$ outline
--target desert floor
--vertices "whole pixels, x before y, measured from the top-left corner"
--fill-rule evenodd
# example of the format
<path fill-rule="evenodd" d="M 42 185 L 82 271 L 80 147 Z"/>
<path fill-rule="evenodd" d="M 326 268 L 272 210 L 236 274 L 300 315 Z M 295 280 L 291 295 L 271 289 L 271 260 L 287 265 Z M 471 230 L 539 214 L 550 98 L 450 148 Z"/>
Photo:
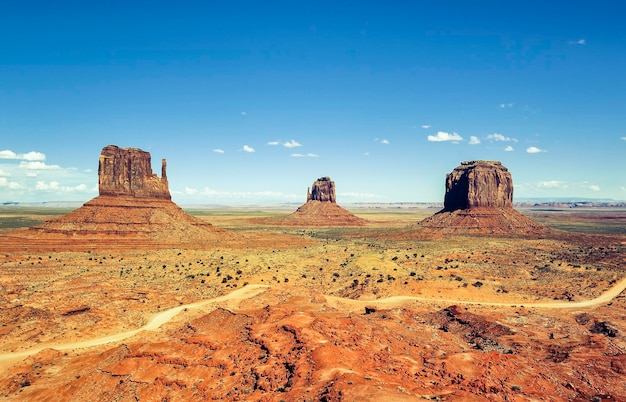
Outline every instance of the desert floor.
<path fill-rule="evenodd" d="M 0 397 L 9 400 L 359 400 L 626 400 L 626 292 L 621 291 L 626 284 L 626 210 L 531 210 L 523 212 L 537 221 L 560 230 L 542 238 L 497 238 L 482 236 L 455 236 L 429 240 L 408 238 L 406 232 L 435 209 L 363 209 L 351 211 L 370 222 L 365 227 L 279 227 L 259 224 L 257 218 L 284 214 L 290 211 L 247 208 L 222 210 L 189 209 L 190 213 L 239 236 L 242 241 L 202 249 L 106 250 L 94 245 L 89 251 L 7 251 L 0 254 Z M 1 235 L 59 214 L 64 210 L 0 209 Z"/>

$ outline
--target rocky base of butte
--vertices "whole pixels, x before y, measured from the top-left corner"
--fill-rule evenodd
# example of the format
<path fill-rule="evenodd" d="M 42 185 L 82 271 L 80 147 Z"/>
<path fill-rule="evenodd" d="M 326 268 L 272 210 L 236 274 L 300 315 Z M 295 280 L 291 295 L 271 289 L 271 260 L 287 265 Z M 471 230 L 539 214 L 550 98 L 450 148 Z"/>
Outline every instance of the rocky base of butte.
<path fill-rule="evenodd" d="M 311 189 L 307 189 L 307 202 L 299 207 L 295 212 L 286 216 L 275 218 L 257 219 L 253 221 L 256 223 L 290 226 L 363 226 L 368 222 L 364 219 L 356 216 L 340 206 L 336 204 L 335 183 L 328 177 L 323 177 L 315 181 Z"/>
<path fill-rule="evenodd" d="M 469 161 L 463 163 L 446 176 L 446 188 L 443 209 L 434 215 L 422 221 L 417 225 L 420 235 L 430 235 L 439 236 L 453 234 L 507 235 L 518 236 L 540 236 L 546 233 L 548 229 L 513 209 L 513 184 L 510 172 L 498 161 Z"/>

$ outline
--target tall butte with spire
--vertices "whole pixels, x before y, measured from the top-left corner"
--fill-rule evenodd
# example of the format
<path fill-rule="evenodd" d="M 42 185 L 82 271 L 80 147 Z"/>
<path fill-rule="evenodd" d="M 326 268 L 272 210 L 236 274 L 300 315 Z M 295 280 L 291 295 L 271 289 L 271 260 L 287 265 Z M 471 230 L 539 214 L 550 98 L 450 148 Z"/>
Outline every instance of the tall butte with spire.
<path fill-rule="evenodd" d="M 513 183 L 511 173 L 498 161 L 490 161 L 479 160 L 463 162 L 450 173 L 446 175 L 445 186 L 444 208 L 432 216 L 422 221 L 418 224 L 424 233 L 476 234 L 517 235 L 524 236 L 545 233 L 548 229 L 515 210 L 513 206 Z"/>
<path fill-rule="evenodd" d="M 166 171 L 166 160 L 162 159 L 161 178 L 151 171 L 151 154 L 138 148 L 123 148 L 113 145 L 103 147 L 99 160 L 98 174 L 99 178 L 99 195 L 72 212 L 34 227 L 9 234 L 5 243 L 18 244 L 24 248 L 65 249 L 75 250 L 97 248 L 131 249 L 199 246 L 215 243 L 218 239 L 231 236 L 228 232 L 216 229 L 209 223 L 186 213 L 171 200 Z"/>

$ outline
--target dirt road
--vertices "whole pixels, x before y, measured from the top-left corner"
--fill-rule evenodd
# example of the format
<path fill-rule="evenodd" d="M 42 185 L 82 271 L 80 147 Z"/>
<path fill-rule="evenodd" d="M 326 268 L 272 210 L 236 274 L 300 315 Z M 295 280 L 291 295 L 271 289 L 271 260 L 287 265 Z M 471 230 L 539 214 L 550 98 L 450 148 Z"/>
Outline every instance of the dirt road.
<path fill-rule="evenodd" d="M 137 329 L 103 337 L 70 343 L 46 345 L 24 351 L 0 354 L 0 362 L 4 362 L 24 358 L 37 353 L 46 348 L 52 348 L 58 350 L 71 350 L 91 347 L 124 340 L 146 330 L 155 330 L 164 324 L 169 322 L 177 315 L 184 310 L 197 309 L 213 304 L 228 302 L 228 308 L 236 309 L 241 301 L 255 296 L 265 291 L 270 286 L 252 284 L 236 290 L 226 295 L 207 300 L 171 308 L 157 314 L 145 325 Z M 626 277 L 598 297 L 590 300 L 571 302 L 558 301 L 552 302 L 526 303 L 504 303 L 428 298 L 409 296 L 394 296 L 382 299 L 366 300 L 355 300 L 332 296 L 325 296 L 329 305 L 342 309 L 360 309 L 367 305 L 384 305 L 389 307 L 399 305 L 408 301 L 442 302 L 448 304 L 466 304 L 507 307 L 522 305 L 526 307 L 556 309 L 566 309 L 585 308 L 609 302 L 626 289 Z"/>

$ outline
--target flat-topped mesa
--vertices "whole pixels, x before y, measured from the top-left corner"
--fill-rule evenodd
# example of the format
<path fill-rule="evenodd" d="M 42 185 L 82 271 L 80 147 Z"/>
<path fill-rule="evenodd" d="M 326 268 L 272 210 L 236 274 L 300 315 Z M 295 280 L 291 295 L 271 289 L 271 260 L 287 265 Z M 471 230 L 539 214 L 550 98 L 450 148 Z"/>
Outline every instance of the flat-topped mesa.
<path fill-rule="evenodd" d="M 444 201 L 444 211 L 450 211 L 483 207 L 497 208 L 508 207 L 512 208 L 513 192 L 513 186 L 511 174 L 499 161 L 487 161 L 480 160 L 463 162 L 450 173 L 446 175 L 446 189 Z"/>
<path fill-rule="evenodd" d="M 160 179 L 152 170 L 150 153 L 136 148 L 120 148 L 114 145 L 109 145 L 103 148 L 100 156 L 98 172 L 99 178 L 99 194 L 111 196 L 130 196 L 140 198 L 154 198 L 171 200 L 166 173 L 166 160 L 162 158 L 162 175 Z"/>
<path fill-rule="evenodd" d="M 330 177 L 322 177 L 315 181 L 312 186 L 312 189 L 307 189 L 307 202 L 312 200 L 317 201 L 336 203 L 335 186 L 334 181 L 331 181 Z"/>

